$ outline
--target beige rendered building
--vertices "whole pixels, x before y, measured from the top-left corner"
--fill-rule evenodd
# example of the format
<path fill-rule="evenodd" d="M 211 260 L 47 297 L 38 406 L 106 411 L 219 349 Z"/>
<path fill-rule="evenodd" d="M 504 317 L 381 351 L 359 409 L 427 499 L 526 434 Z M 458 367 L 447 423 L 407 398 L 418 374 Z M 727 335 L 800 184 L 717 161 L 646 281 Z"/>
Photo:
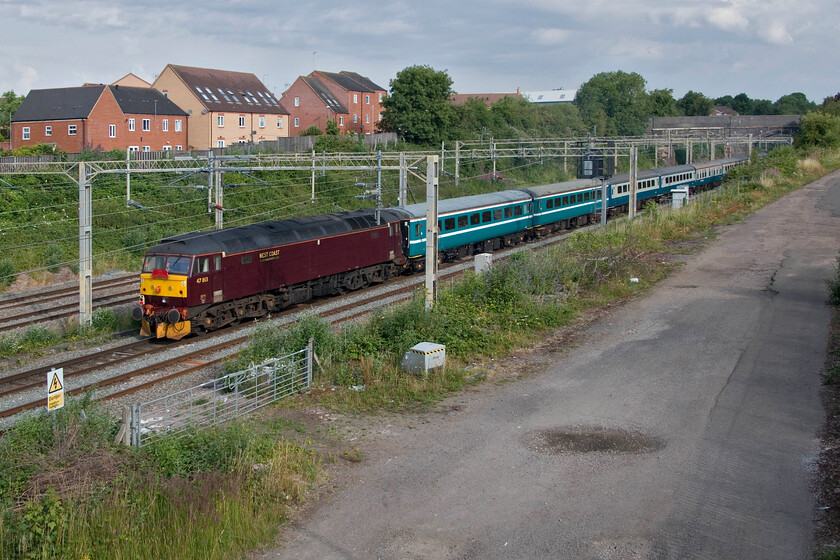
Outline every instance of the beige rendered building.
<path fill-rule="evenodd" d="M 289 136 L 289 113 L 284 107 L 254 74 L 239 72 L 174 65 L 166 66 L 152 85 L 189 114 L 188 141 L 190 147 L 196 149 L 224 147 L 239 143 L 255 143 Z"/>

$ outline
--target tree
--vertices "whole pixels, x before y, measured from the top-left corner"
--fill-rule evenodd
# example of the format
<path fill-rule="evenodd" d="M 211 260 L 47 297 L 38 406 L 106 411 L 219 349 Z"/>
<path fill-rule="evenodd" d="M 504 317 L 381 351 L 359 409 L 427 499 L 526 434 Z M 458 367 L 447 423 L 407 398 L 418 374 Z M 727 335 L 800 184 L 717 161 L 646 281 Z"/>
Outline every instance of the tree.
<path fill-rule="evenodd" d="M 744 93 L 740 93 L 734 97 L 732 103 L 730 107 L 742 115 L 753 115 L 753 101 Z"/>
<path fill-rule="evenodd" d="M 833 115 L 840 116 L 840 93 L 838 93 L 833 96 L 825 98 L 822 105 L 819 107 L 819 111 L 824 113 Z"/>
<path fill-rule="evenodd" d="M 591 129 L 597 126 L 596 133 L 602 135 L 641 135 L 645 130 L 650 113 L 648 96 L 645 90 L 646 82 L 642 76 L 636 73 L 626 73 L 622 71 L 598 73 L 581 86 L 576 95 L 575 103 L 585 124 Z"/>
<path fill-rule="evenodd" d="M 379 130 L 395 132 L 405 140 L 412 143 L 425 145 L 436 144 L 447 138 L 454 114 L 450 99 L 452 92 L 452 80 L 445 71 L 437 71 L 428 66 L 410 66 L 398 72 L 396 78 L 390 81 L 390 93 L 383 101 L 383 114 L 378 126 Z"/>
<path fill-rule="evenodd" d="M 808 100 L 804 93 L 797 92 L 782 96 L 773 104 L 777 114 L 788 115 L 803 115 L 816 110 L 816 104 Z"/>
<path fill-rule="evenodd" d="M 340 135 L 340 130 L 337 124 L 336 119 L 330 119 L 327 121 L 326 132 L 327 135 Z"/>
<path fill-rule="evenodd" d="M 10 123 L 10 119 L 20 106 L 26 96 L 17 96 L 12 89 L 2 94 L 2 101 L 0 101 L 0 140 L 9 141 L 11 134 Z"/>
<path fill-rule="evenodd" d="M 714 101 L 701 93 L 696 92 L 689 90 L 681 99 L 676 102 L 676 106 L 681 110 L 684 115 L 689 116 L 709 116 L 714 106 Z"/>
<path fill-rule="evenodd" d="M 833 114 L 818 111 L 803 115 L 800 121 L 800 128 L 799 132 L 796 136 L 795 143 L 798 146 L 813 146 L 830 147 L 834 148 L 840 146 L 840 116 Z"/>
<path fill-rule="evenodd" d="M 673 89 L 659 89 L 653 90 L 649 93 L 650 109 L 651 116 L 658 117 L 666 117 L 679 115 L 679 111 L 677 107 L 675 98 L 673 96 Z"/>
<path fill-rule="evenodd" d="M 714 100 L 715 105 L 727 107 L 731 108 L 734 102 L 734 98 L 730 95 L 724 95 L 726 96 L 719 97 Z"/>
<path fill-rule="evenodd" d="M 772 115 L 777 114 L 776 108 L 772 102 L 768 100 L 762 99 L 753 100 L 752 115 Z"/>

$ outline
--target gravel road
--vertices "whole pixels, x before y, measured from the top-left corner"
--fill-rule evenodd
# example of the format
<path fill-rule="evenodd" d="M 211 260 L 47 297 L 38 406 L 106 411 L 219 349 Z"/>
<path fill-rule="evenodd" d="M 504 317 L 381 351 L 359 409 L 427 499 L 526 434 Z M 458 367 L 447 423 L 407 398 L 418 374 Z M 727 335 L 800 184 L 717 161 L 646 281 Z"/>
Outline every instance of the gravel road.
<path fill-rule="evenodd" d="M 507 359 L 504 369 L 515 374 L 515 382 L 496 383 L 494 377 L 447 400 L 439 413 L 373 418 L 355 442 L 366 459 L 335 468 L 337 489 L 324 499 L 304 509 L 281 535 L 281 545 L 258 556 L 263 559 L 511 559 L 812 558 L 815 499 L 810 490 L 824 415 L 819 391 L 830 318 L 825 281 L 832 277 L 840 243 L 840 173 L 834 173 L 780 200 L 737 225 L 725 227 L 702 253 L 685 258 L 685 266 L 645 296 L 604 314 L 571 339 L 559 335 L 534 350 Z"/>

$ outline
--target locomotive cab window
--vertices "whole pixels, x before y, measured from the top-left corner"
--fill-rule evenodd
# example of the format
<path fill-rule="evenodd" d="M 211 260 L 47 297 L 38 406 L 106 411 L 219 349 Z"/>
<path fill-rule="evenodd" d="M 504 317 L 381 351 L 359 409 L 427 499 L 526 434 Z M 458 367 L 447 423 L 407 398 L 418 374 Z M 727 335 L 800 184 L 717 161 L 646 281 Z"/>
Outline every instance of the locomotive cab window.
<path fill-rule="evenodd" d="M 170 256 L 167 260 L 167 271 L 173 274 L 187 274 L 190 269 L 190 257 L 182 256 Z"/>
<path fill-rule="evenodd" d="M 196 257 L 194 261 L 193 270 L 193 274 L 201 274 L 210 272 L 210 258 L 206 256 L 204 257 Z"/>

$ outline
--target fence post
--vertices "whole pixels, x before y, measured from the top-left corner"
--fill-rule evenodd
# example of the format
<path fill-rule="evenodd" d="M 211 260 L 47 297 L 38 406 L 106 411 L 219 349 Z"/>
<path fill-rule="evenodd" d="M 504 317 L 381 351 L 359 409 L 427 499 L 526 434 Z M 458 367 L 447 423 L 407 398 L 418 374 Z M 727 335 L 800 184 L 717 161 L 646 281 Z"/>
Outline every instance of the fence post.
<path fill-rule="evenodd" d="M 135 404 L 131 405 L 130 414 L 130 445 L 139 448 L 141 447 L 140 428 L 140 420 L 141 414 L 139 405 Z"/>
<path fill-rule="evenodd" d="M 306 353 L 306 359 L 307 381 L 307 389 L 310 389 L 312 380 L 313 372 L 314 338 L 309 338 Z"/>

